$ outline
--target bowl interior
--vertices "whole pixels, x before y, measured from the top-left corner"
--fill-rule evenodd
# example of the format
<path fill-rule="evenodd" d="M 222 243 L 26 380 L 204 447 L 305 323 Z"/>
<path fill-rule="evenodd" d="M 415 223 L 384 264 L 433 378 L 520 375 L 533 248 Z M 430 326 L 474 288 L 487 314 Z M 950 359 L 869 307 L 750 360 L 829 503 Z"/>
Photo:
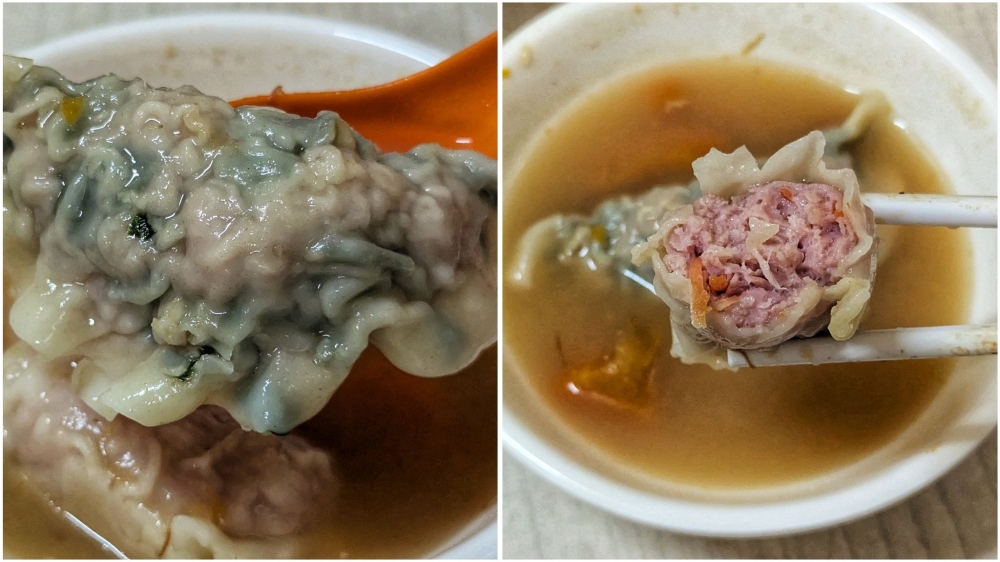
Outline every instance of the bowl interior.
<path fill-rule="evenodd" d="M 34 59 L 37 63 L 54 67 L 72 80 L 82 80 L 110 72 L 126 77 L 142 77 L 155 86 L 170 87 L 192 84 L 202 91 L 228 100 L 267 93 L 280 83 L 287 92 L 360 88 L 389 82 L 414 73 L 443 60 L 449 53 L 399 35 L 346 22 L 279 14 L 230 13 L 169 17 L 128 23 L 85 32 L 13 54 Z M 470 523 L 440 548 L 440 558 L 479 559 L 497 556 L 497 514 L 495 508 Z"/>
<path fill-rule="evenodd" d="M 996 145 L 996 87 L 968 57 L 927 25 L 898 9 L 847 4 L 773 4 L 619 5 L 563 6 L 528 25 L 504 44 L 504 197 L 518 197 L 510 188 L 521 161 L 546 123 L 571 101 L 598 83 L 651 67 L 689 59 L 738 54 L 755 41 L 750 57 L 794 66 L 852 90 L 879 89 L 887 95 L 898 119 L 935 158 L 949 184 L 960 194 L 995 195 L 997 188 Z M 506 448 L 550 480 L 579 497 L 618 514 L 651 525 L 698 534 L 722 536 L 760 536 L 808 530 L 862 516 L 912 494 L 959 462 L 996 424 L 996 358 L 986 357 L 962 361 L 944 388 L 918 420 L 881 451 L 841 470 L 784 486 L 751 490 L 709 491 L 657 481 L 610 461 L 553 415 L 522 379 L 516 358 L 504 354 L 504 440 Z M 997 305 L 995 278 L 997 242 L 995 229 L 971 229 L 975 283 L 968 323 L 996 323 Z"/>
<path fill-rule="evenodd" d="M 126 78 L 141 77 L 160 87 L 177 87 L 192 83 L 201 90 L 228 100 L 269 93 L 278 83 L 288 92 L 359 88 L 381 84 L 409 75 L 444 59 L 447 53 L 398 35 L 350 23 L 283 14 L 241 13 L 168 17 L 127 23 L 88 31 L 33 48 L 24 53 L 7 53 L 33 58 L 40 64 L 56 67 L 71 80 L 82 80 L 110 72 Z"/>

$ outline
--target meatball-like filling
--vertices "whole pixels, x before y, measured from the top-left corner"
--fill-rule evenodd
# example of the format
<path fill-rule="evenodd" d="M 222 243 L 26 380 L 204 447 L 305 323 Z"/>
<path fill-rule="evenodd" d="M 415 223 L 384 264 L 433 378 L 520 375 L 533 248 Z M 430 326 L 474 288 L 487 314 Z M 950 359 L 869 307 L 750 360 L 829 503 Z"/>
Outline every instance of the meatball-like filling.
<path fill-rule="evenodd" d="M 839 281 L 837 267 L 858 242 L 858 237 L 844 215 L 842 191 L 830 185 L 776 181 L 753 187 L 727 201 L 715 195 L 706 195 L 693 203 L 693 215 L 684 223 L 671 231 L 665 242 L 664 265 L 672 272 L 681 274 L 692 280 L 692 324 L 697 328 L 705 328 L 705 315 L 710 308 L 723 314 L 739 327 L 756 327 L 768 324 L 783 310 L 795 303 L 800 290 L 811 281 L 821 286 L 830 286 Z"/>

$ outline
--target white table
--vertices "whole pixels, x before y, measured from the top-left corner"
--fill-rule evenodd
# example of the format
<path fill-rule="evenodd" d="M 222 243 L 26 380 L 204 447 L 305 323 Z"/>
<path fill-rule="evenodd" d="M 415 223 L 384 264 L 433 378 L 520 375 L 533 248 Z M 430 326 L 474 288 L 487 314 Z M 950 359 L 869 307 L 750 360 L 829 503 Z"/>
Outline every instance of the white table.
<path fill-rule="evenodd" d="M 680 535 L 644 527 L 605 513 L 573 498 L 529 471 L 509 454 L 503 457 L 503 558 L 819 558 L 997 558 L 997 435 L 995 431 L 973 455 L 934 485 L 905 502 L 879 514 L 843 526 L 798 536 L 759 540 L 717 540 Z M 997 61 L 997 4 L 912 4 L 907 7 L 929 21 L 959 43 L 996 81 Z M 505 5 L 502 32 L 509 34 L 549 5 Z"/>

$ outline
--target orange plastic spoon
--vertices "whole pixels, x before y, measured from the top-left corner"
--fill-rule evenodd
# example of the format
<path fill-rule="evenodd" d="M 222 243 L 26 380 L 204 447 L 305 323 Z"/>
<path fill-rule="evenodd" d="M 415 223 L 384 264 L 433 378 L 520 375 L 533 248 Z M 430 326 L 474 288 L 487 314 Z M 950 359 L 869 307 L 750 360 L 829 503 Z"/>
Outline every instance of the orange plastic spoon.
<path fill-rule="evenodd" d="M 437 143 L 446 148 L 476 150 L 496 159 L 497 144 L 497 34 L 494 33 L 437 65 L 418 73 L 384 85 L 354 90 L 288 94 L 277 88 L 269 95 L 244 98 L 231 103 L 235 106 L 247 105 L 270 106 L 305 117 L 314 117 L 320 110 L 329 110 L 337 113 L 362 135 L 372 140 L 384 151 L 404 152 L 421 143 Z"/>

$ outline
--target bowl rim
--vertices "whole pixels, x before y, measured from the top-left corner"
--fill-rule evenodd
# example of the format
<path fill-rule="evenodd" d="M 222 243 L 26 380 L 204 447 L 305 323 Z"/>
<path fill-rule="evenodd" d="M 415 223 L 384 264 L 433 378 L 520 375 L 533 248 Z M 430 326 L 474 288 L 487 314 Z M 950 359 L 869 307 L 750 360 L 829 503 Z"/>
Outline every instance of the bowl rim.
<path fill-rule="evenodd" d="M 304 16 L 295 14 L 272 13 L 257 9 L 247 12 L 219 12 L 157 16 L 100 26 L 27 47 L 18 56 L 40 60 L 123 39 L 144 37 L 151 33 L 189 30 L 200 27 L 244 31 L 249 27 L 278 31 L 303 32 L 346 39 L 369 45 L 410 58 L 428 67 L 443 61 L 449 54 L 442 49 L 390 31 L 333 18 Z M 429 555 L 435 559 L 495 559 L 498 551 L 498 508 L 499 502 L 495 500 L 491 507 L 472 519 Z"/>
<path fill-rule="evenodd" d="M 693 535 L 718 538 L 762 538 L 804 533 L 856 520 L 894 505 L 926 488 L 961 462 L 981 444 L 997 425 L 995 408 L 989 424 L 982 424 L 980 433 L 968 439 L 946 443 L 931 451 L 896 461 L 859 483 L 814 496 L 760 504 L 718 504 L 678 499 L 640 490 L 602 475 L 560 452 L 523 423 L 504 403 L 502 439 L 504 450 L 545 480 L 581 500 L 623 518 L 652 527 Z M 863 7 L 894 22 L 935 50 L 967 80 L 993 122 L 997 120 L 997 85 L 971 57 L 938 29 L 915 14 L 897 6 L 865 3 Z M 504 41 L 503 64 L 509 66 L 516 65 L 516 55 L 528 42 L 541 37 L 579 16 L 607 9 L 613 5 L 595 3 L 563 4 L 536 16 Z M 834 503 L 850 506 L 833 514 L 821 508 Z M 993 406 L 996 402 L 996 376 L 993 372 Z M 505 353 L 503 371 L 513 359 Z"/>
<path fill-rule="evenodd" d="M 147 34 L 169 31 L 188 31 L 199 27 L 243 31 L 249 26 L 280 31 L 305 32 L 342 38 L 377 47 L 408 57 L 428 66 L 436 64 L 447 58 L 447 53 L 438 48 L 386 30 L 332 18 L 314 17 L 283 13 L 270 13 L 260 10 L 244 12 L 213 12 L 159 16 L 127 21 L 88 29 L 26 48 L 22 57 L 43 59 L 58 53 L 76 50 L 127 38 L 143 37 Z"/>

